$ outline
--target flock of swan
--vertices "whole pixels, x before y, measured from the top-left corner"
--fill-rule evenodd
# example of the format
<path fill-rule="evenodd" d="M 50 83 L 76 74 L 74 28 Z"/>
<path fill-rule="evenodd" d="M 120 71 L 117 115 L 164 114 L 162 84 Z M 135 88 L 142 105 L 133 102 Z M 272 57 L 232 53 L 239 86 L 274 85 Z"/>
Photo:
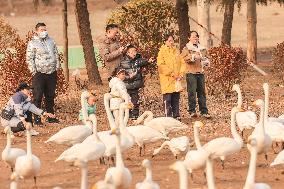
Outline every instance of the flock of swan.
<path fill-rule="evenodd" d="M 168 135 L 173 132 L 188 129 L 188 126 L 173 118 L 167 117 L 162 117 L 154 118 L 151 112 L 147 111 L 138 118 L 134 126 L 128 126 L 129 110 L 132 106 L 124 101 L 119 105 L 119 109 L 111 111 L 110 106 L 110 101 L 114 97 L 107 92 L 104 96 L 104 103 L 110 129 L 106 131 L 97 131 L 97 120 L 95 114 L 87 115 L 86 100 L 90 94 L 86 91 L 82 92 L 81 98 L 81 102 L 84 121 L 82 125 L 69 126 L 60 130 L 48 139 L 46 143 L 50 142 L 59 145 L 65 144 L 69 146 L 55 161 L 63 161 L 70 162 L 81 169 L 81 189 L 88 189 L 88 162 L 99 160 L 103 164 L 110 165 L 105 174 L 105 178 L 95 183 L 92 188 L 95 189 L 126 189 L 131 188 L 132 182 L 132 174 L 124 163 L 123 157 L 123 153 L 132 148 L 135 144 L 139 147 L 140 151 L 139 155 L 142 156 L 142 152 L 148 144 L 162 140 L 164 141 L 160 147 L 154 150 L 152 156 L 153 160 L 166 145 L 177 160 L 180 153 L 186 153 L 184 158 L 175 162 L 169 168 L 179 173 L 179 189 L 188 189 L 188 172 L 192 177 L 195 170 L 203 170 L 207 181 L 207 187 L 210 189 L 215 189 L 214 174 L 213 164 L 215 159 L 221 159 L 223 167 L 227 156 L 236 155 L 244 146 L 243 131 L 246 129 L 253 129 L 250 136 L 247 139 L 247 148 L 250 154 L 249 168 L 243 189 L 269 189 L 270 185 L 263 183 L 255 183 L 257 156 L 263 153 L 267 158 L 267 153 L 272 147 L 272 142 L 284 142 L 284 116 L 274 117 L 268 117 L 269 103 L 269 86 L 266 82 L 263 86 L 265 96 L 264 100 L 259 99 L 254 102 L 254 105 L 260 108 L 260 117 L 257 123 L 257 115 L 252 111 L 244 111 L 242 108 L 242 97 L 239 85 L 234 85 L 232 90 L 237 92 L 238 96 L 238 101 L 237 106 L 232 108 L 230 125 L 232 138 L 227 136 L 216 138 L 202 145 L 199 136 L 199 129 L 205 126 L 201 121 L 194 122 L 194 141 L 196 149 L 190 149 L 189 138 L 186 136 L 181 136 L 169 139 Z M 22 149 L 12 147 L 12 142 L 13 136 L 10 128 L 6 127 L 4 131 L 7 136 L 7 142 L 6 146 L 2 152 L 2 160 L 8 164 L 11 168 L 11 178 L 10 189 L 17 189 L 19 179 L 26 179 L 33 178 L 35 183 L 41 167 L 41 159 L 32 153 L 31 123 L 26 123 L 26 139 L 27 146 L 26 151 Z M 145 179 L 135 185 L 135 189 L 160 189 L 159 184 L 153 180 L 151 162 L 147 159 L 142 161 L 142 165 L 146 170 L 146 175 Z M 270 166 L 284 164 L 284 150 L 279 153 Z"/>

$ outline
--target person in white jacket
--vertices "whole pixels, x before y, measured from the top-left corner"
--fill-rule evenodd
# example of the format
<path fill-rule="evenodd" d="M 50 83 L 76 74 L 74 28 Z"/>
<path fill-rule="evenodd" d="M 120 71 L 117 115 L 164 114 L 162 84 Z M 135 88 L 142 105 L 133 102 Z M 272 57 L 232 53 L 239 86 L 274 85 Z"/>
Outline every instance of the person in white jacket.
<path fill-rule="evenodd" d="M 112 75 L 112 78 L 109 83 L 110 90 L 110 94 L 114 97 L 110 100 L 110 108 L 113 113 L 115 120 L 115 122 L 118 126 L 118 112 L 120 104 L 124 102 L 128 102 L 131 103 L 131 98 L 127 92 L 126 86 L 124 82 L 122 81 L 124 80 L 126 76 L 126 70 L 120 67 L 117 67 L 114 71 Z"/>

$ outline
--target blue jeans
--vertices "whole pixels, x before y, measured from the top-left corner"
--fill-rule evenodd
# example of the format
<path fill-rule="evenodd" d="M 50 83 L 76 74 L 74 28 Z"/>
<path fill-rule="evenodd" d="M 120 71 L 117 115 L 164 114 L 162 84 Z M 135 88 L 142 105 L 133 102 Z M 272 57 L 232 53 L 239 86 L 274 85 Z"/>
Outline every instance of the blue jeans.
<path fill-rule="evenodd" d="M 187 86 L 188 96 L 188 102 L 189 112 L 192 113 L 196 113 L 196 94 L 198 99 L 199 110 L 201 113 L 202 114 L 207 114 L 208 112 L 207 106 L 206 103 L 205 83 L 205 81 L 204 74 L 195 74 L 189 73 L 187 74 L 186 75 Z"/>

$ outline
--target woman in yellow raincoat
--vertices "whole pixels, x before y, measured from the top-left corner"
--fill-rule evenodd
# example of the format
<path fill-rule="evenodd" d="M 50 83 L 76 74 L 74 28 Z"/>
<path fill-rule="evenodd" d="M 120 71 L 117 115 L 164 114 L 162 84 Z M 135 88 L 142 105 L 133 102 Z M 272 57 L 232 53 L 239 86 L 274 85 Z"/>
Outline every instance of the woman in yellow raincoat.
<path fill-rule="evenodd" d="M 161 89 L 163 96 L 165 115 L 168 117 L 173 117 L 180 120 L 179 106 L 180 96 L 180 92 L 182 89 L 180 84 L 184 74 L 185 74 L 185 65 L 184 61 L 180 55 L 180 50 L 174 45 L 174 39 L 173 35 L 167 35 L 165 38 L 165 44 L 161 46 L 158 54 L 157 61 L 158 69 L 160 80 Z"/>

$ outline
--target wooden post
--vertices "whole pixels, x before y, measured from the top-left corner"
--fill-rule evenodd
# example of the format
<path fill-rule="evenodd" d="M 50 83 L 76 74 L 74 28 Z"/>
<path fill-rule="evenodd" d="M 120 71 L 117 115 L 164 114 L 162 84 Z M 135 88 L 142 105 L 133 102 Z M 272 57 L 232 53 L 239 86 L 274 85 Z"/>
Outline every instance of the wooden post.
<path fill-rule="evenodd" d="M 256 29 L 257 19 L 256 4 L 256 0 L 248 0 L 247 5 L 247 54 L 248 60 L 254 63 L 254 65 L 257 61 L 257 56 L 256 58 L 257 52 L 257 33 Z"/>
<path fill-rule="evenodd" d="M 62 11 L 63 21 L 63 36 L 64 40 L 63 53 L 63 68 L 65 79 L 68 83 L 69 79 L 69 75 L 68 60 L 68 29 L 67 31 L 68 27 L 67 12 L 67 0 L 63 0 L 63 7 Z"/>

